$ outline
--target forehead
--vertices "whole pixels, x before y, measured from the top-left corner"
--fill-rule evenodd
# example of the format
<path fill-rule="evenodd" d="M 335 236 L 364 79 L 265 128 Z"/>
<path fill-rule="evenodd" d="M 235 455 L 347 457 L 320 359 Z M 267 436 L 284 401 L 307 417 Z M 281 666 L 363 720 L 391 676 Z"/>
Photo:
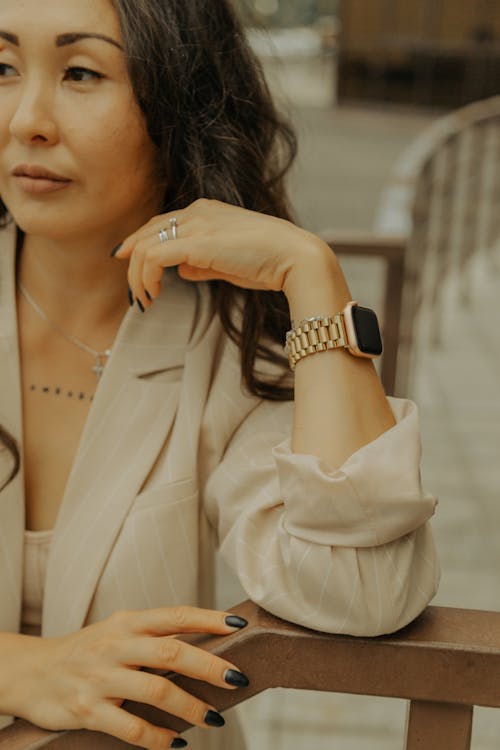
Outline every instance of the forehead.
<path fill-rule="evenodd" d="M 96 32 L 113 35 L 118 39 L 120 38 L 120 29 L 117 15 L 111 0 L 43 0 L 42 4 L 39 0 L 0 0 L 0 29 L 14 33 L 21 38 L 21 42 L 25 39 L 45 37 L 52 38 L 58 34 L 70 32 Z"/>

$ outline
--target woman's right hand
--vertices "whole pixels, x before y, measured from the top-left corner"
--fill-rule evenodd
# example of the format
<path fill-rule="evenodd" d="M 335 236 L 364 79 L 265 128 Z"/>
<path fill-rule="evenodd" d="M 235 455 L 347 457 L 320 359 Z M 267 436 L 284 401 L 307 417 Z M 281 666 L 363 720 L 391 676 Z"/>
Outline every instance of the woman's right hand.
<path fill-rule="evenodd" d="M 143 667 L 169 670 L 225 688 L 243 686 L 249 682 L 233 664 L 173 637 L 182 633 L 197 633 L 230 634 L 247 623 L 242 619 L 217 611 L 182 606 L 169 608 L 116 612 L 104 620 L 62 637 L 40 639 L 40 649 L 36 649 L 36 664 L 31 664 L 29 685 L 25 695 L 23 717 L 38 726 L 52 731 L 82 729 L 105 732 L 131 744 L 154 750 L 183 746 L 176 732 L 156 726 L 122 709 L 125 699 L 149 704 L 200 727 L 221 726 L 224 722 L 216 709 L 181 689 L 166 678 L 139 670 Z"/>

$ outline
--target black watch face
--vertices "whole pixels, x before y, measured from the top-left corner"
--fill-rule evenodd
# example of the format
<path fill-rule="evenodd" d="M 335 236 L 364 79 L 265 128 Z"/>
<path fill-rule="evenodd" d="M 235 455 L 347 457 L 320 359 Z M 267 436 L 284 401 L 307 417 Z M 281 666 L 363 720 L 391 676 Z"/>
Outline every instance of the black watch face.
<path fill-rule="evenodd" d="M 355 305 L 352 309 L 352 315 L 358 341 L 359 349 L 364 353 L 379 356 L 382 352 L 382 344 L 379 327 L 376 315 L 373 310 Z"/>

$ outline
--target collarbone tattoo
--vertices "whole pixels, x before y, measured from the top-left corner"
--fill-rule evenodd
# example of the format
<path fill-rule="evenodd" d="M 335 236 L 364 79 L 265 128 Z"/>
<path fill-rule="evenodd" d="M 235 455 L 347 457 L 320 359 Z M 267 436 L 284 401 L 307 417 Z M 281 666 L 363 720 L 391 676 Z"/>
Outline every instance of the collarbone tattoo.
<path fill-rule="evenodd" d="M 29 390 L 32 392 L 37 392 L 45 395 L 49 395 L 61 398 L 67 398 L 76 401 L 93 401 L 94 397 L 94 394 L 84 392 L 80 390 L 69 389 L 60 387 L 39 386 L 34 384 L 31 384 Z"/>

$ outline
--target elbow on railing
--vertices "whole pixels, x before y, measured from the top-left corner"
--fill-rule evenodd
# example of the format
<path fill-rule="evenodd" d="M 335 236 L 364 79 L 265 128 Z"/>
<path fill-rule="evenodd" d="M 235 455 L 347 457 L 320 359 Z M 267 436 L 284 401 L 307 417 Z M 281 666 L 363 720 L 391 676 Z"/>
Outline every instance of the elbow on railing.
<path fill-rule="evenodd" d="M 375 637 L 395 633 L 413 621 L 429 604 L 437 593 L 440 577 L 440 568 L 430 527 L 426 522 L 408 535 L 379 546 L 353 549 L 349 548 L 324 548 L 324 569 L 337 570 L 340 574 L 330 573 L 318 595 L 318 566 L 310 570 L 308 579 L 304 564 L 299 587 L 293 584 L 299 579 L 298 571 L 288 566 L 288 592 L 286 596 L 269 589 L 263 590 L 249 587 L 246 593 L 254 602 L 271 614 L 296 625 L 325 633 L 361 637 Z"/>

